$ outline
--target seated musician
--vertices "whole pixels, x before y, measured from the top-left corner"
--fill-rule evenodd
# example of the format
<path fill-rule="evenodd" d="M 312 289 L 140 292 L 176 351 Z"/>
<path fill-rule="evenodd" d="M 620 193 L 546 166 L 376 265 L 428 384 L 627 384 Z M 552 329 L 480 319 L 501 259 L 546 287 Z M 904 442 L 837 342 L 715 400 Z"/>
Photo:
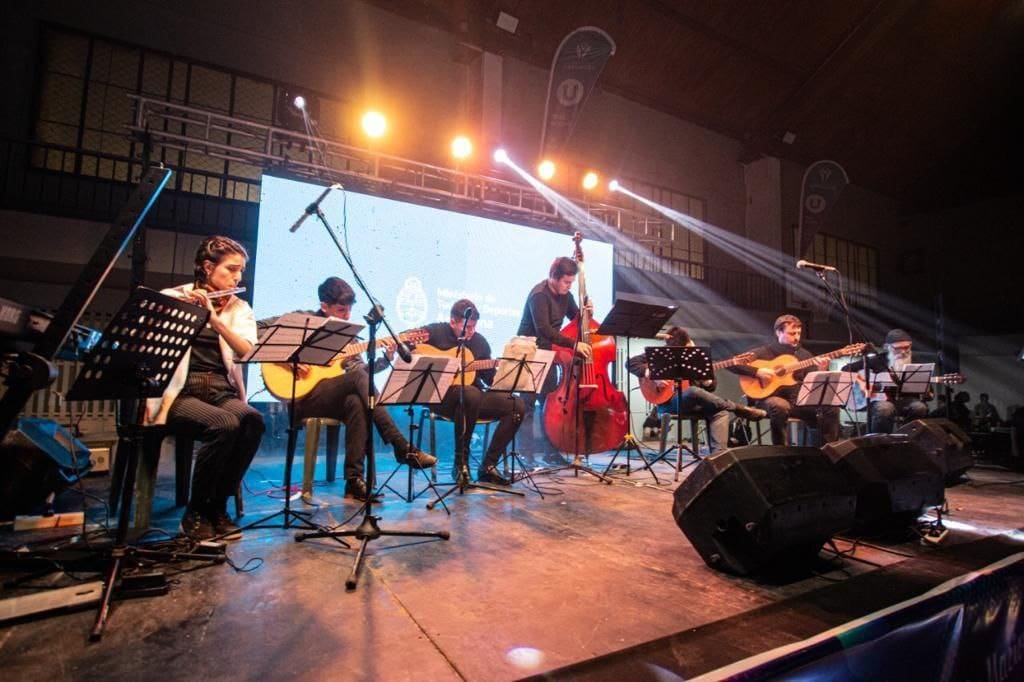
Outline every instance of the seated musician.
<path fill-rule="evenodd" d="M 478 481 L 500 485 L 510 485 L 509 481 L 498 471 L 496 464 L 519 427 L 524 410 L 523 401 L 509 393 L 485 391 L 487 384 L 494 380 L 495 369 L 479 370 L 472 384 L 466 385 L 463 400 L 465 419 L 459 420 L 459 394 L 462 390 L 458 376 L 435 411 L 455 422 L 456 479 L 462 467 L 468 464 L 463 459 L 468 450 L 477 419 L 498 419 L 498 424 L 477 472 Z M 491 359 L 491 351 L 488 341 L 476 329 L 480 314 L 473 301 L 462 299 L 452 305 L 449 322 L 439 322 L 425 326 L 429 336 L 426 342 L 442 351 L 457 348 L 459 336 L 465 331 L 465 347 L 474 360 Z"/>
<path fill-rule="evenodd" d="M 883 392 L 876 398 L 871 397 L 872 391 L 864 390 L 871 400 L 869 430 L 873 433 L 891 433 L 894 429 L 897 416 L 905 422 L 926 417 L 928 413 L 928 406 L 917 396 L 902 396 L 895 403 Z M 868 369 L 872 377 L 882 372 L 899 374 L 907 364 L 911 364 L 912 338 L 907 332 L 901 329 L 891 329 L 886 336 L 882 353 L 867 357 Z M 856 361 L 843 366 L 842 371 L 855 372 L 863 372 L 863 361 Z"/>
<path fill-rule="evenodd" d="M 189 301 L 210 311 L 209 320 L 183 358 L 163 395 L 147 402 L 147 422 L 167 424 L 174 433 L 191 436 L 202 443 L 196 454 L 190 500 L 181 522 L 181 531 L 195 541 L 220 536 L 227 541 L 242 538 L 239 528 L 227 514 L 227 498 L 236 492 L 261 440 L 265 427 L 261 414 L 247 404 L 241 365 L 236 360 L 252 348 L 257 338 L 257 328 L 252 309 L 246 302 L 231 294 L 212 299 L 207 294 L 238 287 L 249 256 L 241 244 L 227 237 L 213 236 L 202 240 L 195 257 L 194 282 L 162 292 Z"/>
<path fill-rule="evenodd" d="M 364 475 L 368 424 L 366 418 L 369 379 L 366 364 L 360 355 L 350 355 L 343 360 L 344 374 L 323 379 L 308 393 L 296 401 L 296 415 L 299 420 L 316 417 L 341 420 L 345 425 L 345 497 L 365 501 L 369 491 Z M 436 464 L 436 458 L 415 448 L 404 436 L 384 406 L 378 404 L 372 412 L 372 420 L 383 440 L 392 446 L 397 462 L 416 468 L 430 468 Z M 328 316 L 349 321 L 352 307 L 356 299 L 354 289 L 340 277 L 329 277 L 317 287 L 320 306 L 317 311 L 301 311 L 311 315 Z M 380 371 L 387 363 L 394 349 L 390 347 L 385 354 L 387 358 L 380 358 L 374 371 Z"/>
<path fill-rule="evenodd" d="M 701 386 L 689 386 L 670 400 L 658 406 L 658 414 L 674 414 L 706 416 L 709 422 L 709 447 L 711 452 L 715 452 L 728 446 L 729 413 L 734 413 L 744 418 L 760 419 L 766 416 L 765 410 L 740 405 L 715 395 L 716 382 L 713 378 Z M 686 330 L 675 325 L 668 330 L 667 346 L 690 347 L 695 345 Z M 639 377 L 648 377 L 648 367 L 645 355 L 641 354 L 628 359 L 628 371 Z"/>
<path fill-rule="evenodd" d="M 833 407 L 797 406 L 796 402 L 800 387 L 799 383 L 810 370 L 800 370 L 792 376 L 799 382 L 795 385 L 783 385 L 776 389 L 772 395 L 760 401 L 757 406 L 767 411 L 770 420 L 773 445 L 786 445 L 786 428 L 788 417 L 796 417 L 817 428 L 819 443 L 837 440 L 839 435 L 839 408 Z M 807 360 L 815 356 L 800 345 L 802 334 L 802 322 L 795 316 L 786 314 L 778 317 L 773 325 L 776 341 L 752 349 L 756 359 L 770 360 L 782 355 L 793 355 L 799 360 Z M 729 369 L 734 373 L 757 378 L 766 387 L 776 378 L 775 372 L 766 367 L 759 368 L 749 365 L 740 365 Z M 822 361 L 817 367 L 821 370 L 827 369 L 827 361 Z"/>
<path fill-rule="evenodd" d="M 578 264 L 572 258 L 560 257 L 553 261 L 547 278 L 533 287 L 528 295 L 517 334 L 536 338 L 538 348 L 549 350 L 556 345 L 565 348 L 572 348 L 575 344 L 578 355 L 589 358 L 591 346 L 560 334 L 564 322 L 575 318 L 580 312 L 571 290 L 578 272 Z M 523 450 L 528 456 L 541 455 L 551 464 L 559 465 L 565 462 L 548 441 L 542 427 L 538 429 L 539 437 L 534 434 L 535 405 L 539 402 L 542 410 L 545 398 L 558 384 L 558 373 L 553 370 L 548 373 L 540 394 L 524 394 L 525 411 L 522 430 Z"/>

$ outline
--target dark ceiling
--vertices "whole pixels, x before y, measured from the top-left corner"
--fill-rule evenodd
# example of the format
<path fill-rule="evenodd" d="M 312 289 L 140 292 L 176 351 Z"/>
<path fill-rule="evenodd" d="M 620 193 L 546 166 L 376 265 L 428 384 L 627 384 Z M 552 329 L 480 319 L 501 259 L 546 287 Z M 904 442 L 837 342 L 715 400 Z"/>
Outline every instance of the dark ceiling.
<path fill-rule="evenodd" d="M 844 165 L 853 182 L 927 210 L 1019 191 L 1013 166 L 1022 151 L 1020 124 L 1024 110 L 1020 89 L 1024 40 L 1024 0 L 586 0 L 373 0 L 379 7 L 450 32 L 460 41 L 548 68 L 558 43 L 573 28 L 592 24 L 609 32 L 618 48 L 600 79 L 599 87 L 745 142 L 744 161 L 771 154 L 806 164 L 826 157 Z M 520 19 L 514 36 L 496 27 L 499 10 Z M 792 145 L 781 142 L 786 131 L 796 134 Z"/>

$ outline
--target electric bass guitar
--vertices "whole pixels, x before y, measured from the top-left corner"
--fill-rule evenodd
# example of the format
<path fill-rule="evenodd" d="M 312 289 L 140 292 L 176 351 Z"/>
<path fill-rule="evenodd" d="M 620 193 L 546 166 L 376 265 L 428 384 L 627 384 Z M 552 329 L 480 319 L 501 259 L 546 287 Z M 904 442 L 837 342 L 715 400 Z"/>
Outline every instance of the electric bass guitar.
<path fill-rule="evenodd" d="M 821 362 L 843 356 L 860 355 L 863 351 L 866 344 L 860 343 L 846 346 L 838 350 L 801 361 L 792 355 L 786 354 L 767 360 L 755 360 L 745 364 L 756 369 L 767 368 L 773 371 L 774 375 L 770 381 L 764 383 L 756 376 L 739 376 L 740 388 L 745 395 L 757 401 L 769 397 L 783 387 L 796 385 L 798 381 L 794 378 L 793 373 L 812 367 Z"/>
<path fill-rule="evenodd" d="M 895 386 L 882 387 L 876 384 L 874 390 L 867 392 L 863 372 L 856 373 L 847 407 L 858 411 L 866 408 L 869 402 L 884 400 L 890 400 L 895 397 Z M 966 377 L 958 373 L 931 376 L 930 383 L 938 385 L 958 385 L 966 382 Z M 927 394 L 924 399 L 930 399 Z"/>
<path fill-rule="evenodd" d="M 475 380 L 477 371 L 492 369 L 498 367 L 499 359 L 488 359 L 476 360 L 470 350 L 465 348 L 465 363 L 463 367 L 465 374 L 465 382 L 467 386 L 472 385 Z M 421 343 L 415 347 L 414 352 L 421 355 L 455 358 L 461 357 L 456 346 L 444 351 L 429 344 Z M 452 387 L 460 386 L 462 380 L 457 372 Z"/>
<path fill-rule="evenodd" d="M 295 398 L 300 399 L 309 394 L 319 382 L 325 379 L 340 376 L 345 373 L 343 366 L 346 359 L 364 352 L 369 348 L 369 342 L 349 344 L 326 365 L 299 365 L 299 372 L 295 379 Z M 261 372 L 268 391 L 279 400 L 290 400 L 292 396 L 293 367 L 286 363 L 261 363 Z M 410 344 L 420 343 L 430 337 L 426 330 L 419 329 L 401 333 L 397 336 L 399 341 Z M 397 343 L 393 337 L 376 340 L 375 346 L 379 348 Z"/>
<path fill-rule="evenodd" d="M 663 404 L 671 400 L 675 392 L 675 382 L 671 380 L 657 380 L 646 377 L 641 377 L 639 383 L 640 391 L 648 402 L 657 405 Z M 716 371 L 739 365 L 748 364 L 755 359 L 755 353 L 747 352 L 712 364 L 712 369 Z M 690 381 L 681 381 L 681 391 L 689 387 Z"/>

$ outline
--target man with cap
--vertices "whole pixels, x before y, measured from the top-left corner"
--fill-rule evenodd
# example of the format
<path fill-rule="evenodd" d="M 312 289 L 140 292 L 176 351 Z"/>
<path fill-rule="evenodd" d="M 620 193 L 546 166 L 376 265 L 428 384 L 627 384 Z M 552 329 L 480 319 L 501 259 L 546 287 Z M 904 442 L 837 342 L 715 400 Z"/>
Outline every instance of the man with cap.
<path fill-rule="evenodd" d="M 878 398 L 871 398 L 869 433 L 892 433 L 898 416 L 905 422 L 926 417 L 928 413 L 928 406 L 916 396 L 900 397 L 895 403 L 883 393 Z M 873 376 L 882 373 L 900 374 L 905 366 L 912 362 L 912 339 L 908 332 L 899 328 L 890 330 L 886 336 L 882 352 L 867 358 L 868 369 Z M 863 362 L 858 360 L 843 367 L 843 371 L 857 372 L 863 370 Z"/>

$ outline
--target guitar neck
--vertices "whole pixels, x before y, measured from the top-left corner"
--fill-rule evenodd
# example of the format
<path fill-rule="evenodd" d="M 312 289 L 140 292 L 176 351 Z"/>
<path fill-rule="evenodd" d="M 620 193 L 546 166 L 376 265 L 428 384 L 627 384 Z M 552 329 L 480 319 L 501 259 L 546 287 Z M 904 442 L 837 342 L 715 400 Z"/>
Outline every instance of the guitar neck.
<path fill-rule="evenodd" d="M 746 364 L 744 356 L 736 356 L 731 358 L 713 363 L 711 368 L 715 371 L 728 368 L 742 364 Z"/>
<path fill-rule="evenodd" d="M 483 359 L 481 360 L 476 360 L 467 364 L 464 369 L 468 372 L 474 372 L 496 368 L 500 359 Z"/>
<path fill-rule="evenodd" d="M 341 355 L 347 357 L 365 352 L 369 347 L 369 342 L 362 342 L 354 344 L 349 344 L 342 350 Z M 379 348 L 396 342 L 394 337 L 387 337 L 382 339 L 377 339 L 375 343 L 375 347 Z M 407 339 L 405 334 L 400 333 L 398 337 L 398 342 L 403 342 Z"/>
<path fill-rule="evenodd" d="M 851 349 L 846 347 L 824 354 L 813 357 L 788 366 L 786 368 L 787 373 L 795 372 L 812 366 L 822 361 L 829 360 L 845 355 L 849 354 Z"/>

